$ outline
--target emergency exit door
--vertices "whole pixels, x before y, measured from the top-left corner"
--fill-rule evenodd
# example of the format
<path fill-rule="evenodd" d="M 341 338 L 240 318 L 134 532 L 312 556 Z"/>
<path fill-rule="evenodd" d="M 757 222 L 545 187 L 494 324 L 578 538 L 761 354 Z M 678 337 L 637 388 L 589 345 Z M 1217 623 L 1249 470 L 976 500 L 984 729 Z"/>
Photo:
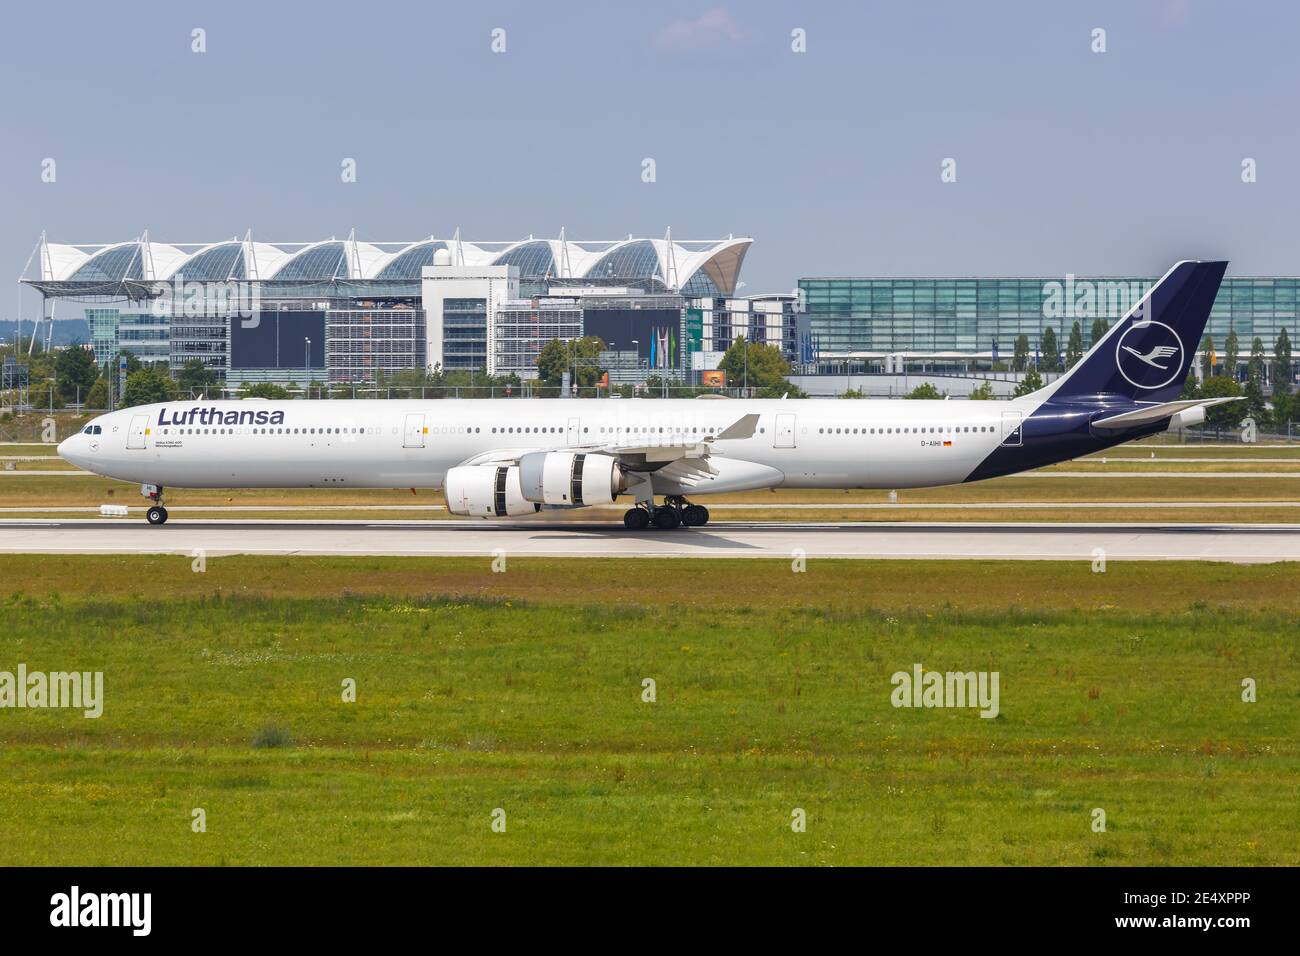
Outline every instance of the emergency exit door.
<path fill-rule="evenodd" d="M 792 448 L 796 447 L 795 429 L 797 416 L 793 413 L 778 413 L 775 417 L 774 448 Z"/>
<path fill-rule="evenodd" d="M 134 415 L 131 420 L 129 428 L 126 447 L 130 449 L 144 449 L 146 445 L 146 433 L 148 421 L 148 415 Z"/>
<path fill-rule="evenodd" d="M 408 414 L 405 419 L 404 448 L 421 448 L 425 446 L 425 434 L 426 430 L 424 424 L 425 418 L 424 414 Z"/>
<path fill-rule="evenodd" d="M 1002 416 L 1002 445 L 1017 446 L 1022 445 L 1022 413 L 1018 411 L 1003 411 Z"/>

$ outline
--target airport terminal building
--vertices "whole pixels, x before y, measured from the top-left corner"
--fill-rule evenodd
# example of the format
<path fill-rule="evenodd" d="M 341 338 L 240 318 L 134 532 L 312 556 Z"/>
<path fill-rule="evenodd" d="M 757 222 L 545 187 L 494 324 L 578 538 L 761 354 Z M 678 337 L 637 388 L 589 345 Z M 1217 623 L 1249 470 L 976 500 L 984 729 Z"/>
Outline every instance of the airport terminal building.
<path fill-rule="evenodd" d="M 788 296 L 780 328 L 753 300 L 734 297 L 750 239 L 742 237 L 697 241 L 629 237 L 603 241 L 529 238 L 510 242 L 469 241 L 455 235 L 401 243 L 360 241 L 353 236 L 303 243 L 262 242 L 250 236 L 210 244 L 162 243 L 143 238 L 107 245 L 58 244 L 41 237 L 22 282 L 42 294 L 44 318 L 72 304 L 85 309 L 95 356 L 102 365 L 126 349 L 144 362 L 166 363 L 173 372 L 197 358 L 230 385 L 268 381 L 285 384 L 374 382 L 401 371 L 470 370 L 535 378 L 537 353 L 548 340 L 597 334 L 622 355 L 630 381 L 654 374 L 683 378 L 742 324 L 732 316 L 747 315 L 759 340 L 794 347 L 794 295 Z"/>
<path fill-rule="evenodd" d="M 1079 322 L 1084 347 L 1090 345 L 1094 320 L 1113 323 L 1137 303 L 1158 277 L 1059 277 L 1019 278 L 805 278 L 798 281 L 799 293 L 815 343 L 818 371 L 837 374 L 963 371 L 1011 362 L 1017 337 L 1027 336 L 1031 360 L 1041 356 L 1044 336 L 1052 328 L 1059 349 L 1063 354 L 1074 323 Z M 1227 277 L 1220 288 L 1207 329 L 1220 361 L 1229 330 L 1236 330 L 1239 342 L 1238 358 L 1244 369 L 1254 337 L 1261 338 L 1269 357 L 1283 328 L 1294 342 L 1297 331 L 1297 308 L 1300 277 Z"/>
<path fill-rule="evenodd" d="M 1048 329 L 1063 354 L 1076 321 L 1086 348 L 1097 321 L 1114 322 L 1142 297 L 1156 277 L 802 278 L 794 294 L 737 295 L 750 238 L 686 241 L 631 237 L 601 242 L 560 237 L 499 242 L 430 238 L 401 244 L 336 238 L 304 243 L 263 242 L 251 236 L 203 245 L 136 240 L 94 247 L 39 241 L 22 281 L 42 294 L 43 316 L 84 307 L 94 353 L 102 366 L 125 349 L 146 363 L 166 363 L 173 372 L 197 358 L 230 386 L 267 381 L 283 384 L 375 384 L 400 371 L 473 370 L 532 379 L 545 342 L 596 334 L 606 342 L 611 381 L 641 383 L 653 376 L 696 384 L 738 337 L 778 346 L 800 376 L 963 374 L 1008 368 L 1021 335 L 1027 340 L 1029 361 L 1041 363 Z M 1300 279 L 1293 277 L 1228 277 L 1221 287 L 1208 328 L 1220 362 L 1229 330 L 1237 332 L 1239 374 L 1257 336 L 1271 355 L 1282 329 L 1295 338 Z"/>

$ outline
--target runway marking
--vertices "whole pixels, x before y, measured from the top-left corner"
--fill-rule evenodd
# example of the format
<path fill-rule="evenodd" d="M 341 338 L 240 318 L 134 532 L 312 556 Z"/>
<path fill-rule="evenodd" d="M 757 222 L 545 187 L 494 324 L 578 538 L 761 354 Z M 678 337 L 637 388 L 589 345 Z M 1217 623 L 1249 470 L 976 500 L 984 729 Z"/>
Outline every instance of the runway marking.
<path fill-rule="evenodd" d="M 1164 471 L 1160 472 L 1142 471 L 1066 471 L 1026 471 L 1003 477 L 1058 478 L 1233 478 L 1300 478 L 1300 472 L 1228 472 L 1180 471 Z"/>
<path fill-rule="evenodd" d="M 19 522 L 11 519 L 0 526 L 0 553 L 190 554 L 200 548 L 211 558 L 235 554 L 320 556 L 333 555 L 468 556 L 489 559 L 498 547 L 515 557 L 676 558 L 701 557 L 758 557 L 786 560 L 801 550 L 808 558 L 990 560 L 1092 560 L 1095 547 L 1105 549 L 1107 560 L 1210 560 L 1240 563 L 1300 561 L 1300 524 L 1244 525 L 1134 523 L 1056 524 L 893 522 L 828 525 L 769 522 L 722 522 L 703 529 L 634 532 L 605 524 L 559 525 L 534 522 L 495 523 L 441 520 L 398 522 L 336 522 L 233 520 L 194 521 L 160 527 L 115 524 L 110 521 Z"/>
<path fill-rule="evenodd" d="M 1021 510 L 1053 511 L 1059 510 L 1235 509 L 1300 508 L 1300 500 L 1274 501 L 1070 501 L 942 502 L 804 502 L 790 503 L 768 502 L 710 502 L 705 498 L 698 498 L 712 511 L 866 511 Z M 445 505 L 358 504 L 352 505 L 172 505 L 168 511 L 174 514 L 364 512 L 445 512 Z M 0 506 L 0 514 L 42 515 L 47 514 L 82 514 L 99 516 L 99 505 L 87 506 Z M 589 511 L 596 513 L 620 513 L 627 508 L 622 504 L 590 506 Z M 130 513 L 144 514 L 149 505 L 128 505 Z M 0 523 L 11 520 L 23 520 L 0 518 Z M 110 519 L 119 524 L 124 519 Z"/>

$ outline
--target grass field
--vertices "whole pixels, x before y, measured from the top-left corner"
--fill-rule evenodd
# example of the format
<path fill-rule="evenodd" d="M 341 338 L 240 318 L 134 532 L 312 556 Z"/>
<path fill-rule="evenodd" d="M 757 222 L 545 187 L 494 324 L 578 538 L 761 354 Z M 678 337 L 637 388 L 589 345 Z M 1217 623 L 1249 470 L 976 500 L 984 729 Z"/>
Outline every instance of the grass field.
<path fill-rule="evenodd" d="M 96 720 L 56 710 L 0 710 L 0 864 L 546 863 L 999 864 L 1300 864 L 1300 567 L 1114 563 L 1104 575 L 1079 564 L 812 561 L 802 575 L 782 561 L 640 561 L 631 578 L 601 561 L 512 559 L 502 575 L 485 559 L 220 558 L 194 574 L 188 557 L 0 557 L 0 670 L 103 670 L 105 713 Z M 986 721 L 971 710 L 893 708 L 890 675 L 918 663 L 937 670 L 1000 672 L 1000 716 Z M 1258 703 L 1241 702 L 1241 681 L 1258 681 Z M 807 811 L 807 832 L 791 832 L 793 808 Z M 191 832 L 192 809 L 206 811 L 207 833 Z M 356 703 L 340 700 L 343 679 L 357 681 Z M 1106 810 L 1107 833 L 1091 831 L 1093 809 Z M 492 832 L 493 809 L 506 811 L 506 833 Z M 642 702 L 643 679 L 656 681 L 656 702 Z"/>

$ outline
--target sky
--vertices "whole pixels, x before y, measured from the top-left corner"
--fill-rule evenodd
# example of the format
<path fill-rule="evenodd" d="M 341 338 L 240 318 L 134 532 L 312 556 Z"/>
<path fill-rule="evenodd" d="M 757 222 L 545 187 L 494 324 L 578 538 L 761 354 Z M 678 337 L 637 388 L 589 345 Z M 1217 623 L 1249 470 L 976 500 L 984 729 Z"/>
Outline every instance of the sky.
<path fill-rule="evenodd" d="M 1295 274 L 1300 154 L 1298 113 L 1300 4 L 1171 0 L 1097 2 L 567 2 L 157 2 L 6 5 L 0 85 L 0 261 L 18 278 L 40 234 L 68 244 L 129 240 L 146 230 L 156 242 L 207 242 L 252 233 L 264 241 L 305 241 L 349 234 L 371 241 L 410 240 L 460 229 L 468 239 L 584 238 L 753 236 L 741 293 L 789 290 L 804 276 L 1159 275 L 1179 258 L 1229 258 L 1231 275 Z M 15 287 L 0 299 L 0 318 L 38 315 L 40 297 Z M 346 159 L 355 160 L 356 182 L 342 181 Z M 206 52 L 193 52 L 195 29 L 203 30 Z M 1254 160 L 1255 182 L 1242 182 L 1245 161 Z M 654 182 L 644 182 L 645 159 L 654 160 Z M 51 158 L 56 181 L 41 181 Z"/>

